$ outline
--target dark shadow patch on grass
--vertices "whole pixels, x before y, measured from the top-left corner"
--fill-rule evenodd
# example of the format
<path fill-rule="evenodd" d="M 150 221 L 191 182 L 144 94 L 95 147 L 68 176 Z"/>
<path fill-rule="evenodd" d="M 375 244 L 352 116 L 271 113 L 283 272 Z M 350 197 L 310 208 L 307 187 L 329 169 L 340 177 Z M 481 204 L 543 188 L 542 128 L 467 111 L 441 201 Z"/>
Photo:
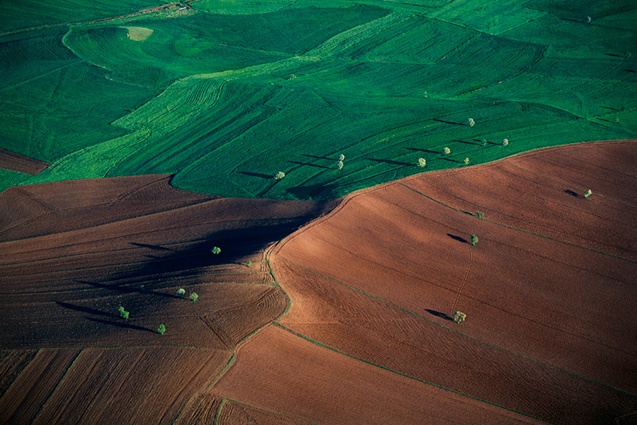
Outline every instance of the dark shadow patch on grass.
<path fill-rule="evenodd" d="M 442 160 L 458 164 L 463 164 L 463 161 L 460 161 L 455 159 L 444 157 L 443 156 Z"/>
<path fill-rule="evenodd" d="M 100 319 L 89 317 L 85 317 L 87 320 L 99 323 L 113 326 L 125 329 L 129 329 L 139 331 L 143 331 L 148 332 L 155 333 L 155 331 L 151 329 L 136 325 L 131 325 L 133 324 L 119 322 Z"/>
<path fill-rule="evenodd" d="M 626 56 L 614 53 L 605 53 L 606 56 L 613 57 L 622 58 L 626 58 Z"/>
<path fill-rule="evenodd" d="M 180 299 L 184 297 L 182 297 L 175 295 L 163 292 L 141 288 L 136 287 L 132 285 L 114 284 L 107 284 L 96 282 L 86 281 L 80 280 L 76 280 L 76 282 L 83 284 L 89 285 L 99 289 L 104 289 L 112 291 L 116 294 L 118 293 L 133 294 L 155 295 L 163 297 Z M 129 278 L 130 274 L 126 277 Z"/>
<path fill-rule="evenodd" d="M 238 171 L 238 173 L 249 176 L 254 177 L 256 177 L 269 180 L 273 180 L 275 176 L 267 174 L 250 172 L 242 171 Z"/>
<path fill-rule="evenodd" d="M 480 145 L 482 144 L 481 140 L 480 143 L 475 143 L 471 141 L 467 141 L 458 139 L 455 139 L 451 141 L 454 142 L 470 145 Z"/>
<path fill-rule="evenodd" d="M 307 166 L 324 169 L 329 169 L 331 168 L 326 166 L 310 163 L 295 161 L 288 161 L 286 162 L 298 165 Z"/>
<path fill-rule="evenodd" d="M 579 196 L 575 191 L 569 189 L 565 189 L 564 192 L 565 193 L 572 196 L 576 197 L 580 197 Z"/>
<path fill-rule="evenodd" d="M 60 301 L 55 301 L 56 304 L 64 308 L 71 310 L 89 314 L 102 316 L 109 317 L 113 317 L 116 315 L 109 313 L 105 312 L 91 308 Z"/>
<path fill-rule="evenodd" d="M 454 240 L 455 240 L 462 243 L 468 243 L 468 240 L 460 236 L 456 235 L 455 235 L 448 233 L 447 236 Z"/>
<path fill-rule="evenodd" d="M 443 319 L 446 320 L 452 321 L 454 319 L 448 315 L 444 313 L 431 309 L 426 309 L 424 310 L 430 314 Z"/>
<path fill-rule="evenodd" d="M 335 198 L 334 193 L 338 186 L 334 184 L 316 184 L 314 185 L 304 185 L 300 186 L 292 187 L 285 191 L 290 194 L 299 199 L 314 200 L 326 200 Z"/>
<path fill-rule="evenodd" d="M 414 164 L 398 161 L 384 159 L 368 158 L 367 157 L 368 160 L 380 163 L 383 163 L 391 165 L 408 166 L 412 166 L 416 164 Z"/>

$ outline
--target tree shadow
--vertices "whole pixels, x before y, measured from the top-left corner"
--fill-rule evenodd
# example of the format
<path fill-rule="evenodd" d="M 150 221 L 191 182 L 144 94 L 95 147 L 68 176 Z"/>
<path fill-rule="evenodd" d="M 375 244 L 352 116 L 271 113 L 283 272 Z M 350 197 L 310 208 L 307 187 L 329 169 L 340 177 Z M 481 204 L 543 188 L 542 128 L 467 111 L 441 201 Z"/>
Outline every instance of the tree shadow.
<path fill-rule="evenodd" d="M 568 189 L 565 189 L 564 192 L 565 193 L 572 196 L 576 197 L 580 196 L 577 193 L 572 190 Z"/>
<path fill-rule="evenodd" d="M 444 157 L 442 158 L 441 159 L 448 162 L 457 163 L 462 163 L 464 162 L 455 159 Z"/>
<path fill-rule="evenodd" d="M 242 171 L 238 171 L 239 174 L 241 174 L 253 177 L 258 177 L 263 179 L 272 180 L 274 179 L 274 176 L 272 175 L 267 174 L 250 172 Z"/>
<path fill-rule="evenodd" d="M 442 319 L 451 321 L 454 320 L 450 316 L 446 314 L 435 310 L 429 309 L 425 309 L 429 314 L 442 318 Z"/>
<path fill-rule="evenodd" d="M 398 161 L 382 159 L 368 158 L 367 157 L 368 160 L 380 163 L 383 163 L 391 165 L 408 166 L 412 166 L 417 164 L 414 164 Z"/>
<path fill-rule="evenodd" d="M 166 251 L 173 251 L 172 249 L 160 246 L 161 245 L 147 244 L 131 242 L 131 245 L 143 248 L 148 248 L 153 250 Z"/>
<path fill-rule="evenodd" d="M 305 154 L 301 154 L 302 156 L 315 159 L 320 159 L 327 160 L 336 161 L 339 159 L 336 157 L 332 158 L 332 157 L 319 156 L 315 155 Z"/>
<path fill-rule="evenodd" d="M 450 238 L 462 243 L 468 243 L 468 240 L 460 236 L 456 235 L 455 235 L 448 233 L 447 236 L 450 237 Z"/>
<path fill-rule="evenodd" d="M 325 169 L 329 169 L 331 168 L 326 166 L 310 163 L 301 162 L 297 161 L 288 161 L 286 162 L 298 165 L 309 166 L 317 168 Z"/>
<path fill-rule="evenodd" d="M 480 143 L 474 143 L 470 141 L 468 141 L 457 139 L 451 140 L 454 142 L 470 145 L 478 145 L 482 144 L 481 140 Z"/>
<path fill-rule="evenodd" d="M 433 121 L 448 124 L 460 126 L 470 126 L 466 123 L 461 123 L 444 120 L 436 118 L 433 118 Z"/>
<path fill-rule="evenodd" d="M 105 324 L 125 329 L 129 329 L 139 331 L 144 331 L 148 332 L 155 333 L 155 331 L 151 329 L 136 325 L 131 325 L 133 324 L 112 321 L 100 319 L 89 317 L 85 317 L 85 319 L 102 324 Z"/>
<path fill-rule="evenodd" d="M 105 312 L 91 308 L 72 304 L 70 303 L 59 301 L 55 301 L 56 304 L 64 308 L 71 310 L 89 314 L 102 316 L 109 317 L 113 317 L 115 314 Z"/>
<path fill-rule="evenodd" d="M 409 147 L 405 149 L 412 151 L 429 153 L 434 154 L 442 154 L 442 152 L 440 151 L 436 151 L 429 149 L 415 148 L 411 148 Z"/>

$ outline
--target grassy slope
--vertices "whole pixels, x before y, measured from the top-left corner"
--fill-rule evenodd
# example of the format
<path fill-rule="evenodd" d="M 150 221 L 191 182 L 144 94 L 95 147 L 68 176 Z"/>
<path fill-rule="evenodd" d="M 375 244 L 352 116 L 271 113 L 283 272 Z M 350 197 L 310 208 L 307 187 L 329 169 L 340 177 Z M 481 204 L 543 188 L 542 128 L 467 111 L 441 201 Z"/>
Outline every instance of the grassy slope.
<path fill-rule="evenodd" d="M 203 0 L 192 4 L 196 8 L 167 19 L 165 14 L 150 14 L 107 22 L 75 24 L 68 30 L 33 31 L 2 45 L 0 54 L 12 60 L 2 91 L 2 147 L 54 163 L 49 169 L 26 183 L 65 179 L 153 173 L 175 173 L 174 184 L 185 189 L 230 196 L 292 198 L 330 197 L 423 171 L 414 165 L 419 157 L 427 158 L 428 170 L 463 166 L 465 156 L 474 164 L 541 147 L 584 141 L 637 137 L 636 67 L 633 53 L 636 34 L 627 23 L 635 16 L 637 6 L 614 6 L 610 1 L 587 8 L 571 2 L 502 2 L 491 5 L 475 0 L 452 3 L 429 1 L 416 6 L 375 0 L 354 7 L 347 1 L 216 2 Z M 126 27 L 132 25 L 154 31 L 145 41 L 129 40 Z M 340 153 L 347 157 L 342 172 L 335 166 Z M 271 177 L 281 169 L 288 177 L 276 183 Z M 446 145 L 453 151 L 448 157 L 439 154 Z M 470 116 L 476 120 L 473 128 L 465 124 Z M 504 137 L 511 141 L 508 147 L 499 146 Z"/>

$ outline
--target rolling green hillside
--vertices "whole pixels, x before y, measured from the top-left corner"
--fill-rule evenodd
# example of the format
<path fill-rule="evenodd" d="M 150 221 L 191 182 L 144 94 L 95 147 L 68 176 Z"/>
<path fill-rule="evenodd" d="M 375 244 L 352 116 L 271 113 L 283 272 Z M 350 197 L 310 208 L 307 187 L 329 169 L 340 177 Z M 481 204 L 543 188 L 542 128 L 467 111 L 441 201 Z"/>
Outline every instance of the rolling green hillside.
<path fill-rule="evenodd" d="M 58 180 L 156 173 L 175 173 L 174 186 L 223 196 L 294 198 L 332 197 L 423 171 L 465 166 L 465 158 L 476 164 L 543 147 L 576 142 L 637 137 L 637 6 L 602 0 L 595 5 L 549 0 L 486 2 L 480 0 L 399 2 L 375 0 L 357 2 L 301 0 L 297 1 L 205 0 L 153 9 L 160 2 L 115 0 L 105 4 L 66 0 L 42 11 L 31 1 L 0 3 L 0 16 L 19 16 L 21 20 L 1 19 L 0 56 L 3 64 L 0 81 L 0 147 L 53 163 L 37 177 L 4 172 L 2 186 Z M 416 167 L 419 157 L 427 160 L 426 168 Z M 281 170 L 287 177 L 277 181 L 272 177 Z M 341 171 L 337 165 L 340 154 L 346 156 Z M 452 149 L 449 155 L 441 154 L 444 147 Z"/>

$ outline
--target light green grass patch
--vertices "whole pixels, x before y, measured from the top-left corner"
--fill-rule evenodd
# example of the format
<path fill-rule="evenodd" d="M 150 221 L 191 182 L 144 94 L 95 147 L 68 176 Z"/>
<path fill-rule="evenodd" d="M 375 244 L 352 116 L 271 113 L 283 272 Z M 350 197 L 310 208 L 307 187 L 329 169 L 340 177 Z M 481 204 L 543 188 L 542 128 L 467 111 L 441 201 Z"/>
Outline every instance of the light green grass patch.
<path fill-rule="evenodd" d="M 154 30 L 149 28 L 139 27 L 122 27 L 127 29 L 127 36 L 129 40 L 141 42 L 147 39 L 153 34 Z"/>

